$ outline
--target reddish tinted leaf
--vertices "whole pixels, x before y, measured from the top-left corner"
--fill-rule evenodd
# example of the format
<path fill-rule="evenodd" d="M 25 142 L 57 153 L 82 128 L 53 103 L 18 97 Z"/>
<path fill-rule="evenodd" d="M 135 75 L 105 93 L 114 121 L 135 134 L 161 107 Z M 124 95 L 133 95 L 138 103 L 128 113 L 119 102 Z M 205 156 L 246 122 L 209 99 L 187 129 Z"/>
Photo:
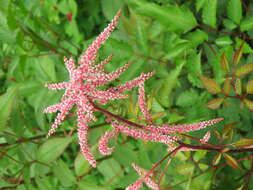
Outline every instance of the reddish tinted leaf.
<path fill-rule="evenodd" d="M 233 63 L 235 65 L 237 65 L 241 58 L 242 54 L 243 47 L 243 43 L 242 43 L 239 49 L 234 52 Z"/>
<path fill-rule="evenodd" d="M 220 161 L 222 153 L 221 155 L 221 153 L 217 153 L 214 157 L 213 161 L 212 162 L 213 165 L 217 165 Z"/>
<path fill-rule="evenodd" d="M 158 112 L 156 113 L 155 113 L 151 115 L 152 119 L 153 120 L 157 120 L 161 118 L 167 114 L 164 112 Z"/>
<path fill-rule="evenodd" d="M 227 78 L 224 83 L 223 87 L 223 91 L 225 95 L 229 95 L 230 91 L 231 84 L 231 80 Z"/>
<path fill-rule="evenodd" d="M 201 75 L 200 78 L 203 84 L 208 91 L 214 94 L 218 94 L 217 93 L 221 92 L 221 88 L 220 85 L 213 80 L 208 78 Z"/>
<path fill-rule="evenodd" d="M 226 147 L 227 148 L 224 148 L 220 151 L 223 153 L 225 153 L 229 151 L 230 149 Z"/>
<path fill-rule="evenodd" d="M 253 80 L 249 80 L 251 81 L 248 81 L 246 89 L 246 92 L 249 94 L 253 94 Z"/>
<path fill-rule="evenodd" d="M 241 80 L 240 79 L 236 79 L 235 84 L 235 92 L 237 95 L 241 95 L 242 93 L 242 89 Z"/>
<path fill-rule="evenodd" d="M 221 57 L 221 66 L 223 70 L 227 73 L 230 71 L 227 58 L 225 54 L 223 53 Z"/>
<path fill-rule="evenodd" d="M 253 145 L 253 139 L 245 138 L 241 138 L 240 140 L 232 144 L 235 146 L 239 148 L 245 148 Z"/>
<path fill-rule="evenodd" d="M 240 122 L 235 122 L 227 124 L 226 124 L 223 129 L 222 132 L 222 134 L 226 135 L 228 133 L 232 130 L 234 129 L 235 125 L 236 125 Z"/>
<path fill-rule="evenodd" d="M 219 140 L 221 136 L 220 133 L 216 130 L 214 130 L 213 132 L 215 136 L 216 136 Z"/>
<path fill-rule="evenodd" d="M 231 156 L 225 153 L 223 154 L 225 158 L 227 164 L 232 167 L 237 169 L 241 169 L 239 165 L 235 159 Z"/>
<path fill-rule="evenodd" d="M 252 101 L 248 99 L 244 98 L 243 101 L 250 110 L 253 111 L 253 101 Z"/>
<path fill-rule="evenodd" d="M 253 71 L 253 63 L 251 63 L 243 65 L 236 69 L 235 74 L 237 77 L 242 77 L 240 76 L 246 75 L 252 71 Z"/>
<path fill-rule="evenodd" d="M 210 101 L 207 103 L 207 107 L 211 109 L 215 109 L 219 108 L 222 103 L 224 99 L 225 98 L 217 98 L 215 99 L 214 99 Z"/>

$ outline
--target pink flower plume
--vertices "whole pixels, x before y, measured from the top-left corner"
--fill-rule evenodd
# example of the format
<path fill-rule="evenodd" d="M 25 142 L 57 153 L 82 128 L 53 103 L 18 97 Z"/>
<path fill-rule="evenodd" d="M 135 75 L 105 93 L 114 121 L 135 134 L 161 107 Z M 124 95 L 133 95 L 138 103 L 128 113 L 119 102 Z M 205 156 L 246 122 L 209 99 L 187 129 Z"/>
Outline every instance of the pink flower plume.
<path fill-rule="evenodd" d="M 129 67 L 131 63 L 125 65 L 110 73 L 105 73 L 104 67 L 112 58 L 112 54 L 99 64 L 95 64 L 95 60 L 99 49 L 109 36 L 115 27 L 121 14 L 121 11 L 119 11 L 108 26 L 104 30 L 88 48 L 80 58 L 79 66 L 76 66 L 73 58 L 68 59 L 64 56 L 64 62 L 69 74 L 69 82 L 64 82 L 52 84 L 45 84 L 46 87 L 53 90 L 61 90 L 65 89 L 65 92 L 61 99 L 62 101 L 45 109 L 43 113 L 51 113 L 59 111 L 57 116 L 48 133 L 47 137 L 53 134 L 57 128 L 63 121 L 73 106 L 77 107 L 76 113 L 77 117 L 78 137 L 81 150 L 84 156 L 93 167 L 96 167 L 96 161 L 89 148 L 88 141 L 88 124 L 92 121 L 97 120 L 93 113 L 95 110 L 91 103 L 97 101 L 100 103 L 107 103 L 107 101 L 124 98 L 128 96 L 122 93 L 133 88 L 150 77 L 151 77 L 152 73 L 145 74 L 141 74 L 141 76 L 120 86 L 118 91 L 114 88 L 102 90 L 100 87 L 120 77 L 121 74 Z M 107 145 L 110 138 L 116 135 L 117 128 L 111 132 L 107 132 L 100 140 L 99 144 L 101 153 L 104 154 L 109 154 L 114 148 L 108 148 Z M 153 134 L 153 139 L 155 139 Z"/>

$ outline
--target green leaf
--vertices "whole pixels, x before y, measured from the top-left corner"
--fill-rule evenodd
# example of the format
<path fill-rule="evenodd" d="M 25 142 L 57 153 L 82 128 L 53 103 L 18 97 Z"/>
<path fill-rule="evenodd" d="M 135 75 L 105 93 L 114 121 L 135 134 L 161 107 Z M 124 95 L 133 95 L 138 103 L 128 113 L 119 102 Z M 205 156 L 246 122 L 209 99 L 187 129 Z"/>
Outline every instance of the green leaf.
<path fill-rule="evenodd" d="M 37 90 L 37 89 L 43 86 L 42 84 L 34 80 L 29 80 L 25 81 L 21 84 L 20 89 L 20 94 L 25 97 L 31 96 L 29 95 L 33 93 Z"/>
<path fill-rule="evenodd" d="M 242 93 L 242 88 L 241 79 L 239 79 L 237 78 L 235 82 L 235 92 L 237 95 L 241 95 Z"/>
<path fill-rule="evenodd" d="M 242 20 L 240 27 L 240 28 L 242 32 L 247 31 L 251 29 L 252 29 L 253 25 L 253 15 L 250 16 Z"/>
<path fill-rule="evenodd" d="M 65 23 L 65 28 L 64 28 L 66 33 L 70 36 L 73 37 L 73 41 L 79 43 L 83 40 L 83 36 L 80 34 L 78 26 L 76 20 L 73 20 L 70 22 Z"/>
<path fill-rule="evenodd" d="M 136 162 L 138 158 L 137 157 L 136 153 L 133 150 L 133 148 L 130 143 L 127 143 L 116 147 L 114 152 L 113 153 L 113 158 L 120 164 L 125 167 L 126 167 L 130 165 L 132 164 L 130 163 Z M 129 155 L 126 157 L 121 155 Z"/>
<path fill-rule="evenodd" d="M 201 75 L 200 78 L 203 84 L 208 91 L 214 94 L 216 94 L 220 92 L 221 92 L 221 88 L 219 84 L 213 80 L 208 78 Z"/>
<path fill-rule="evenodd" d="M 196 31 L 186 34 L 188 35 L 184 38 L 190 41 L 191 42 L 190 45 L 191 47 L 195 47 L 203 43 L 203 42 L 208 40 L 208 34 L 205 32 L 201 30 L 197 29 Z"/>
<path fill-rule="evenodd" d="M 158 100 L 164 107 L 169 107 L 170 103 L 169 97 L 173 88 L 175 87 L 178 77 L 185 63 L 186 62 L 181 62 L 176 68 L 170 72 L 164 80 L 162 85 L 159 90 L 157 94 L 159 95 Z"/>
<path fill-rule="evenodd" d="M 113 51 L 117 53 L 123 54 L 124 53 L 128 55 L 133 54 L 133 49 L 128 43 L 115 39 L 109 38 L 107 41 L 106 45 L 110 46 L 111 51 Z"/>
<path fill-rule="evenodd" d="M 45 78 L 46 79 L 50 81 L 56 81 L 57 77 L 56 78 L 55 65 L 54 60 L 50 57 L 52 56 L 41 56 L 40 58 L 36 60 L 38 62 L 34 64 L 38 64 L 38 67 L 40 68 L 37 68 Z"/>
<path fill-rule="evenodd" d="M 15 102 L 17 98 L 19 86 L 17 85 L 16 85 L 8 88 L 6 93 L 1 96 L 0 97 L 0 131 L 4 130 L 4 129 L 6 126 L 13 108 Z"/>
<path fill-rule="evenodd" d="M 31 184 L 32 183 L 31 178 L 31 168 L 29 167 L 24 167 L 22 170 L 22 176 L 24 180 L 25 183 L 27 184 Z"/>
<path fill-rule="evenodd" d="M 217 4 L 217 0 L 206 0 L 205 6 L 204 7 L 202 13 L 203 22 L 206 24 L 215 28 L 216 26 L 216 18 Z"/>
<path fill-rule="evenodd" d="M 17 12 L 13 6 L 13 4 L 11 3 L 9 3 L 8 10 L 7 22 L 9 29 L 13 31 L 14 30 L 18 28 L 18 26 L 16 18 L 16 14 Z"/>
<path fill-rule="evenodd" d="M 9 125 L 12 129 L 12 131 L 19 135 L 23 135 L 24 134 L 24 130 L 26 126 L 26 123 L 24 119 L 24 112 L 23 108 L 25 107 L 24 104 L 25 103 L 21 100 L 17 101 L 14 102 L 13 106 L 10 117 L 10 121 L 8 123 Z"/>
<path fill-rule="evenodd" d="M 47 115 L 43 114 L 43 109 L 44 109 L 47 107 L 45 106 L 50 104 L 45 104 L 49 101 L 53 99 L 52 94 L 52 93 L 45 88 L 39 88 L 36 94 L 36 90 L 33 94 L 29 94 L 31 95 L 27 97 L 30 98 L 33 100 L 32 105 L 34 108 L 35 118 L 37 123 L 41 129 L 45 129 L 46 120 L 45 117 Z M 45 99 L 45 97 L 50 97 L 50 99 Z M 51 97 L 49 96 L 50 94 L 51 93 Z"/>
<path fill-rule="evenodd" d="M 246 89 L 246 92 L 249 94 L 253 94 L 253 80 L 249 80 L 251 81 L 248 81 Z"/>
<path fill-rule="evenodd" d="M 142 18 L 137 18 L 136 31 L 136 42 L 139 44 L 140 48 L 145 55 L 148 55 L 149 52 L 148 41 L 147 28 L 145 28 L 144 23 L 141 19 Z"/>
<path fill-rule="evenodd" d="M 194 165 L 189 163 L 184 163 L 186 164 L 182 164 L 176 167 L 175 169 L 177 173 L 184 175 L 188 175 L 192 174 L 192 173 L 194 169 Z"/>
<path fill-rule="evenodd" d="M 198 162 L 202 159 L 206 157 L 207 151 L 205 150 L 198 150 L 200 151 L 196 151 L 193 156 L 194 161 Z"/>
<path fill-rule="evenodd" d="M 191 89 L 192 90 L 185 91 L 179 95 L 179 96 L 176 103 L 178 106 L 185 107 L 191 106 L 195 104 L 198 99 L 198 94 L 195 90 Z"/>
<path fill-rule="evenodd" d="M 50 183 L 50 180 L 49 179 L 44 177 L 45 178 L 37 178 L 39 177 L 35 178 L 36 183 L 40 190 L 45 190 L 52 189 L 52 187 Z"/>
<path fill-rule="evenodd" d="M 117 176 L 121 176 L 124 174 L 119 172 L 122 170 L 119 164 L 115 159 L 111 158 L 106 160 L 105 160 L 100 163 L 97 168 L 99 172 L 103 175 L 106 181 L 109 181 L 110 180 L 117 175 Z M 116 180 L 114 180 L 114 181 L 109 184 L 115 183 L 118 181 Z M 116 178 L 119 180 L 121 178 Z M 122 156 L 124 156 L 123 154 Z"/>
<path fill-rule="evenodd" d="M 75 172 L 77 176 L 81 176 L 86 173 L 88 172 L 91 167 L 87 160 L 86 160 L 81 152 L 79 152 L 75 159 L 74 164 L 74 166 Z"/>
<path fill-rule="evenodd" d="M 241 66 L 235 70 L 235 75 L 238 77 L 240 77 L 248 74 L 253 71 L 253 63 L 248 63 L 250 64 L 246 64 Z"/>
<path fill-rule="evenodd" d="M 168 123 L 175 123 L 180 121 L 186 118 L 185 117 L 185 116 L 180 115 L 178 114 L 172 113 L 168 113 L 167 116 L 169 118 Z"/>
<path fill-rule="evenodd" d="M 224 99 L 225 98 L 217 98 L 215 99 L 214 99 L 210 101 L 207 103 L 207 107 L 211 109 L 215 109 L 219 108 L 222 103 Z"/>
<path fill-rule="evenodd" d="M 178 44 L 170 51 L 165 55 L 164 59 L 168 59 L 169 60 L 174 58 L 184 53 L 184 51 L 186 55 L 186 51 L 189 47 L 190 45 L 187 41 L 186 43 L 182 43 Z"/>
<path fill-rule="evenodd" d="M 124 5 L 122 0 L 101 0 L 102 9 L 103 13 L 108 20 L 111 20 L 115 15 L 119 9 L 123 7 L 123 5 Z"/>
<path fill-rule="evenodd" d="M 38 160 L 48 163 L 53 161 L 57 159 L 64 151 L 71 141 L 73 139 L 70 137 L 66 137 L 68 138 L 52 138 L 48 140 L 43 144 L 40 147 L 38 153 Z"/>
<path fill-rule="evenodd" d="M 232 30 L 236 28 L 237 26 L 234 22 L 229 19 L 223 19 L 223 23 L 226 28 L 230 30 Z"/>
<path fill-rule="evenodd" d="M 229 36 L 222 36 L 224 37 L 220 37 L 215 40 L 215 43 L 219 46 L 224 46 L 231 45 L 233 42 Z"/>
<path fill-rule="evenodd" d="M 55 165 L 54 163 L 53 170 L 54 174 L 59 180 L 63 186 L 68 187 L 74 185 L 76 182 L 75 178 L 73 174 L 66 163 L 62 160 L 60 159 Z"/>
<path fill-rule="evenodd" d="M 130 0 L 130 3 L 135 10 L 139 13 L 156 19 L 171 30 L 180 33 L 184 33 L 190 30 L 196 26 L 197 24 L 196 20 L 193 14 L 190 10 L 186 8 L 182 8 L 178 6 L 169 5 L 165 7 L 166 6 L 160 6 L 153 3 L 150 3 L 146 1 L 142 0 L 138 0 L 138 1 L 134 0 Z"/>
<path fill-rule="evenodd" d="M 201 74 L 202 74 L 201 65 L 201 52 L 198 54 L 194 53 L 191 55 L 189 57 L 187 61 L 186 68 L 187 66 L 188 74 L 188 80 L 195 86 L 196 86 L 200 88 L 202 87 L 202 84 L 199 78 L 200 77 L 195 77 L 197 76 Z"/>
<path fill-rule="evenodd" d="M 8 9 L 8 6 L 10 3 L 9 4 L 10 0 L 0 0 L 0 4 L 1 4 L 0 8 L 0 12 L 5 13 L 3 14 L 7 13 Z"/>
<path fill-rule="evenodd" d="M 83 180 L 79 182 L 78 181 L 78 186 L 80 190 L 109 190 L 112 188 L 108 187 L 102 187 L 87 181 Z"/>
<path fill-rule="evenodd" d="M 239 24 L 241 20 L 242 16 L 242 5 L 240 0 L 230 0 L 228 4 L 227 10 L 227 14 L 228 16 L 234 23 Z"/>
<path fill-rule="evenodd" d="M 62 0 L 64 1 L 60 1 L 60 3 L 57 4 L 59 5 L 57 5 L 56 1 L 54 6 L 58 6 L 57 7 L 61 13 L 65 14 L 65 15 L 69 13 L 72 13 L 74 17 L 75 15 L 76 17 L 77 11 L 77 5 L 75 0 Z M 50 5 L 53 6 L 53 2 L 50 2 Z"/>
<path fill-rule="evenodd" d="M 206 2 L 206 0 L 196 0 L 196 8 L 197 12 L 204 7 L 204 6 Z"/>
<path fill-rule="evenodd" d="M 3 15 L 1 11 L 0 14 L 0 43 L 13 43 L 15 42 L 16 34 L 15 32 L 10 30 L 7 24 L 7 20 L 4 15 Z"/>
<path fill-rule="evenodd" d="M 73 15 L 75 17 L 77 14 L 77 4 L 75 0 L 68 0 L 68 3 L 70 11 Z"/>

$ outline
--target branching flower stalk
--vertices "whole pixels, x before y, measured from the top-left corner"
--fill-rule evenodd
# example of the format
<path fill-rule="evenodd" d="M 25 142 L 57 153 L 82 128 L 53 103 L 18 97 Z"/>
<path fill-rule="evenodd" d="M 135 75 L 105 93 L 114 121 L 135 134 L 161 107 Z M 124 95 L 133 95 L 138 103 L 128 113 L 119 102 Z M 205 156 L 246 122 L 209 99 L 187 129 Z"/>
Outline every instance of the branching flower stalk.
<path fill-rule="evenodd" d="M 136 78 L 123 84 L 103 90 L 99 87 L 103 86 L 119 78 L 121 74 L 127 70 L 131 63 L 129 63 L 110 73 L 105 73 L 104 66 L 112 60 L 112 55 L 108 56 L 105 60 L 96 65 L 96 59 L 99 49 L 109 36 L 114 29 L 122 12 L 119 11 L 108 26 L 104 30 L 95 40 L 81 56 L 77 67 L 73 58 L 68 59 L 64 58 L 65 65 L 69 73 L 70 81 L 52 84 L 46 84 L 46 87 L 53 90 L 60 90 L 65 89 L 65 92 L 60 102 L 45 109 L 45 113 L 59 112 L 48 133 L 47 137 L 53 134 L 57 128 L 64 120 L 66 116 L 75 105 L 76 107 L 77 125 L 78 137 L 81 151 L 88 162 L 94 167 L 96 167 L 96 160 L 91 151 L 88 143 L 89 123 L 96 120 L 94 112 L 101 112 L 109 118 L 107 122 L 111 123 L 112 129 L 104 134 L 98 142 L 98 148 L 101 154 L 108 155 L 113 152 L 114 147 L 108 147 L 109 138 L 115 137 L 120 133 L 138 139 L 166 144 L 172 152 L 204 149 L 222 152 L 222 148 L 216 147 L 211 147 L 206 144 L 210 137 L 209 131 L 199 142 L 203 145 L 190 145 L 182 142 L 180 134 L 201 129 L 219 122 L 224 119 L 220 118 L 193 124 L 171 126 L 166 124 L 159 125 L 155 124 L 148 109 L 146 104 L 144 82 L 154 74 L 153 72 L 147 73 L 143 73 Z M 123 93 L 134 88 L 138 86 L 138 104 L 143 115 L 146 121 L 146 125 L 143 125 L 129 121 L 100 107 L 99 104 L 105 104 L 109 101 L 129 97 Z M 152 189 L 159 189 L 159 186 L 153 181 L 150 178 L 155 167 L 153 167 L 148 172 L 134 164 L 134 168 L 140 176 L 140 179 L 126 189 L 137 190 L 145 183 Z M 171 154 L 167 154 L 164 159 L 165 160 Z M 236 152 L 236 150 L 231 150 L 231 152 Z M 159 165 L 159 161 L 155 166 Z"/>

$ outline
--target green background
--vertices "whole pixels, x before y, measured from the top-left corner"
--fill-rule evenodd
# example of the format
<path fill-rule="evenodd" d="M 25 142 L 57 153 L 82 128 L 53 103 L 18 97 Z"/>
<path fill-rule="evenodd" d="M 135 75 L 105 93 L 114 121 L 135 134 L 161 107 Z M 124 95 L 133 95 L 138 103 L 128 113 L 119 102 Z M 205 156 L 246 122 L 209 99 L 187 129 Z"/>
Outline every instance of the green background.
<path fill-rule="evenodd" d="M 121 135 L 109 143 L 117 147 L 112 155 L 104 157 L 97 152 L 97 142 L 104 132 L 112 127 L 104 122 L 105 117 L 100 113 L 96 113 L 98 121 L 90 125 L 89 142 L 98 162 L 97 168 L 92 169 L 79 152 L 79 147 L 76 132 L 75 114 L 70 114 L 54 135 L 47 139 L 45 137 L 56 114 L 42 114 L 43 109 L 58 102 L 63 92 L 49 90 L 44 87 L 45 83 L 68 81 L 68 74 L 64 66 L 63 56 L 72 57 L 77 61 L 79 56 L 106 26 L 121 7 L 123 12 L 116 29 L 99 52 L 98 62 L 111 54 L 115 54 L 112 60 L 106 67 L 107 71 L 112 71 L 128 62 L 134 62 L 122 77 L 112 85 L 123 83 L 138 76 L 142 72 L 155 71 L 155 75 L 145 83 L 148 105 L 157 123 L 191 123 L 221 117 L 225 119 L 222 123 L 194 133 L 189 134 L 200 139 L 208 130 L 212 131 L 211 144 L 225 144 L 234 142 L 241 138 L 249 138 L 253 136 L 252 124 L 253 120 L 252 111 L 239 99 L 227 98 L 225 102 L 216 109 L 209 109 L 206 105 L 208 101 L 222 96 L 218 94 L 211 94 L 202 83 L 199 76 L 202 75 L 212 79 L 222 86 L 227 76 L 221 65 L 221 56 L 226 55 L 230 66 L 235 52 L 243 42 L 241 65 L 253 62 L 252 50 L 253 26 L 253 2 L 244 0 L 126 0 L 0 0 L 0 159 L 0 189 L 35 190 L 57 189 L 62 190 L 100 190 L 123 189 L 139 178 L 131 165 L 133 161 L 143 168 L 148 169 L 168 152 L 166 146 L 158 143 L 143 142 Z M 253 189 L 253 182 L 251 160 L 246 160 L 239 163 L 241 169 L 236 169 L 227 165 L 223 157 L 216 168 L 212 165 L 217 153 L 202 151 L 197 152 L 179 152 L 166 170 L 160 169 L 165 174 L 161 182 L 162 189 L 189 190 L 226 189 Z M 104 108 L 132 121 L 143 122 L 137 103 L 137 88 L 129 93 L 130 99 L 109 102 Z M 253 75 L 249 73 L 241 81 L 242 93 L 245 93 L 245 87 Z M 237 161 L 250 155 L 246 153 L 232 155 Z M 228 131 L 224 130 L 224 125 L 236 122 Z M 248 100 L 253 100 L 253 95 L 247 94 Z M 167 164 L 163 162 L 162 169 Z"/>

